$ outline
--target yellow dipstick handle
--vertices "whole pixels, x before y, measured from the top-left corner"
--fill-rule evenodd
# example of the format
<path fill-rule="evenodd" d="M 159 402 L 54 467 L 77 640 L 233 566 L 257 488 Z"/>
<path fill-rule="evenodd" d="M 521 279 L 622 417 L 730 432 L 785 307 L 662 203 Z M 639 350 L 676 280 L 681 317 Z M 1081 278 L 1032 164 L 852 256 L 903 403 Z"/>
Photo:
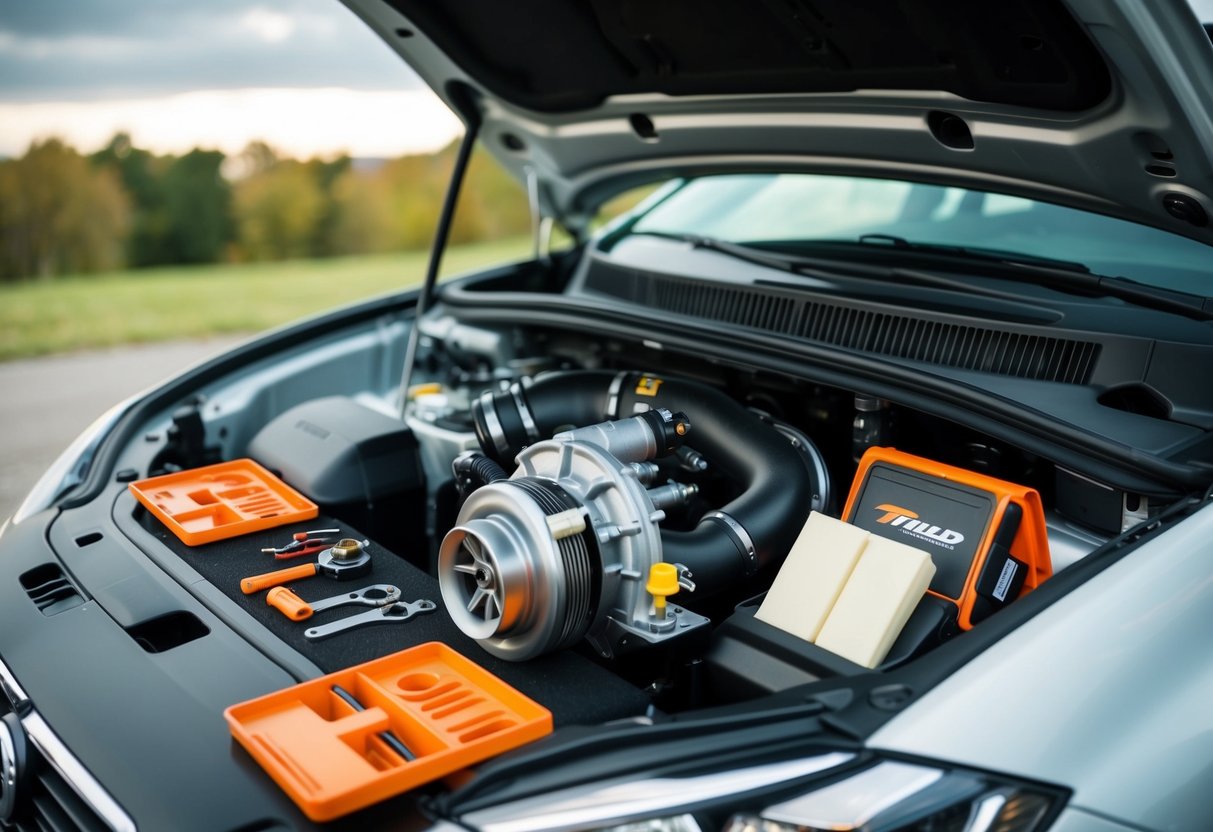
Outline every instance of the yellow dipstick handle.
<path fill-rule="evenodd" d="M 667 563 L 658 563 L 651 566 L 646 591 L 653 596 L 655 614 L 658 619 L 665 619 L 667 614 L 666 607 L 666 598 L 677 593 L 680 588 L 678 580 L 678 570 L 675 565 Z"/>
<path fill-rule="evenodd" d="M 443 392 L 443 385 L 440 383 L 425 383 L 411 386 L 408 391 L 408 397 L 411 399 L 425 396 L 438 394 Z"/>

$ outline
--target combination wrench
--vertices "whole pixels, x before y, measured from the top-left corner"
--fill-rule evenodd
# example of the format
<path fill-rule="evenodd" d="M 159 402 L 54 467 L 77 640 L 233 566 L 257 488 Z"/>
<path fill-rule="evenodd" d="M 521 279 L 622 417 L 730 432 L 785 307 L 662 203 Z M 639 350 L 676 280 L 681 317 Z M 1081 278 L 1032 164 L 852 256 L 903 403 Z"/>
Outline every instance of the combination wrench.
<path fill-rule="evenodd" d="M 277 609 L 292 620 L 300 621 L 311 617 L 314 613 L 340 606 L 357 604 L 366 606 L 379 607 L 386 606 L 399 600 L 401 596 L 399 588 L 386 584 L 375 584 L 357 590 L 309 603 L 304 601 L 289 588 L 279 586 L 270 590 L 266 597 L 267 604 Z"/>
<path fill-rule="evenodd" d="M 417 615 L 433 611 L 436 607 L 433 601 L 423 599 L 411 602 L 400 601 L 330 623 L 307 629 L 304 634 L 308 640 L 321 640 L 349 630 L 371 625 L 404 622 Z"/>

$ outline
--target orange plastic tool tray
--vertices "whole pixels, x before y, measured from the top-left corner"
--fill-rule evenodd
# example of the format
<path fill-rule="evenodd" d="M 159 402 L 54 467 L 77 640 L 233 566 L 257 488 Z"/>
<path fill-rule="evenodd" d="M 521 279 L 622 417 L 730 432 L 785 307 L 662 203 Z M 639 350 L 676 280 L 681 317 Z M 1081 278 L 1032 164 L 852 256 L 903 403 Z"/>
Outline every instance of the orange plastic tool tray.
<path fill-rule="evenodd" d="M 225 713 L 231 733 L 313 821 L 326 821 L 379 802 L 551 733 L 551 713 L 441 642 L 430 642 L 228 708 Z M 389 730 L 417 756 L 412 762 L 402 758 L 378 735 Z M 331 690 L 335 684 L 350 692 L 366 710 L 358 712 Z"/>
<path fill-rule="evenodd" d="M 238 459 L 231 461 L 137 481 L 128 485 L 132 494 L 187 545 L 195 546 L 317 516 L 318 507 L 288 486 L 269 471 L 251 459 Z"/>

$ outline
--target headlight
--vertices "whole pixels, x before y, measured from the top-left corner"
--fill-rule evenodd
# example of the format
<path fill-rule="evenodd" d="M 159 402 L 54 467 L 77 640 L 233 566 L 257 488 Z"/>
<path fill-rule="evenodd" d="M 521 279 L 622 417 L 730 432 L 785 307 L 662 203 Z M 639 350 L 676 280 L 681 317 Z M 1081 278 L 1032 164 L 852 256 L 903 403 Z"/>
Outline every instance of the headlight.
<path fill-rule="evenodd" d="M 836 752 L 803 759 L 695 776 L 613 781 L 563 790 L 471 812 L 460 819 L 461 825 L 487 832 L 842 832 L 1037 832 L 1047 827 L 1065 801 L 1064 791 L 940 764 L 886 760 Z"/>
<path fill-rule="evenodd" d="M 735 814 L 725 826 L 725 832 L 812 832 L 832 830 L 860 830 L 867 832 L 1030 832 L 1044 828 L 1056 801 L 1050 795 L 1016 784 L 965 771 L 946 771 L 922 765 L 885 761 L 836 783 L 769 807 L 756 814 Z"/>
<path fill-rule="evenodd" d="M 626 823 L 600 830 L 600 832 L 704 832 L 693 815 L 689 814 L 684 814 L 672 817 L 651 819 L 643 821 Z"/>

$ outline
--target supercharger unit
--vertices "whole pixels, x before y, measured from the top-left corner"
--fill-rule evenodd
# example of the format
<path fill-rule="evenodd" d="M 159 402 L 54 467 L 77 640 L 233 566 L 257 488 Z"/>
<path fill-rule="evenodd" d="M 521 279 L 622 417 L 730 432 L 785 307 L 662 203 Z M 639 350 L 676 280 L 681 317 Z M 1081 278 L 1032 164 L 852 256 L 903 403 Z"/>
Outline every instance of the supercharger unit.
<path fill-rule="evenodd" d="M 530 445 L 516 456 L 517 468 L 508 478 L 498 465 L 480 454 L 455 460 L 456 474 L 478 469 L 479 484 L 468 496 L 440 548 L 438 568 L 443 601 L 456 624 L 488 652 L 506 660 L 520 661 L 573 646 L 585 637 L 605 658 L 675 638 L 708 625 L 708 620 L 667 599 L 671 594 L 694 591 L 693 577 L 684 566 L 663 562 L 660 524 L 668 507 L 688 501 L 696 487 L 674 482 L 652 487 L 659 470 L 653 459 L 676 451 L 691 428 L 687 416 L 658 408 L 634 417 L 569 430 Z"/>

